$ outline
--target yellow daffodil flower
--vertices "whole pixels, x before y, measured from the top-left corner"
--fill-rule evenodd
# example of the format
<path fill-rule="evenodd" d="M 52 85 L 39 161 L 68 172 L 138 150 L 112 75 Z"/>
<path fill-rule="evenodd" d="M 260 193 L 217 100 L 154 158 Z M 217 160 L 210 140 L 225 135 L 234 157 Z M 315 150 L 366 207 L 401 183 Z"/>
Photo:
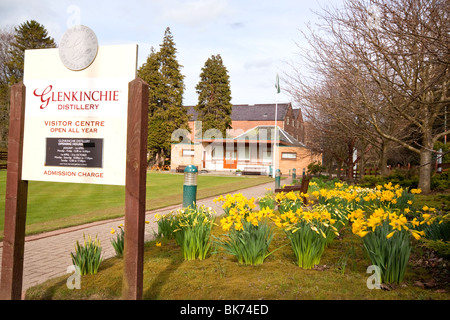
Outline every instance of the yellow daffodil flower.
<path fill-rule="evenodd" d="M 395 230 L 393 231 L 386 236 L 387 239 L 388 237 L 388 239 L 392 237 L 395 233 L 396 231 Z"/>

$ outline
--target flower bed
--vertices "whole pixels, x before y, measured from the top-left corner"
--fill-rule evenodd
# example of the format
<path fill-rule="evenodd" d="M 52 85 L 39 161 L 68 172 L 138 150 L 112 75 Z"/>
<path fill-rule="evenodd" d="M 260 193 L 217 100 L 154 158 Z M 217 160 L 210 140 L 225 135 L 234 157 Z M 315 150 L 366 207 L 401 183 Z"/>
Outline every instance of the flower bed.
<path fill-rule="evenodd" d="M 175 238 L 176 242 L 181 248 L 185 260 L 204 259 L 209 255 L 218 253 L 217 247 L 224 249 L 224 253 L 232 255 L 239 264 L 258 265 L 263 264 L 265 259 L 280 248 L 269 251 L 276 229 L 282 231 L 287 241 L 282 246 L 290 245 L 295 258 L 295 264 L 304 269 L 311 269 L 318 265 L 323 254 L 332 241 L 336 241 L 336 237 L 342 238 L 343 231 L 348 230 L 358 236 L 370 262 L 380 270 L 380 282 L 385 283 L 402 283 L 411 253 L 411 246 L 423 237 L 448 241 L 450 213 L 445 214 L 427 206 L 418 209 L 414 204 L 414 195 L 421 193 L 419 189 L 407 190 L 397 185 L 387 184 L 369 188 L 350 186 L 337 182 L 332 190 L 321 188 L 312 182 L 309 195 L 287 192 L 275 194 L 269 191 L 265 196 L 258 199 L 259 209 L 255 198 L 247 199 L 241 193 L 217 197 L 214 202 L 222 203 L 223 214 L 220 218 L 221 236 L 212 236 L 211 231 L 216 213 L 209 208 L 201 207 L 189 208 L 175 211 L 163 216 L 156 216 L 158 223 L 158 237 Z M 309 199 L 306 206 L 302 200 L 305 196 Z"/>

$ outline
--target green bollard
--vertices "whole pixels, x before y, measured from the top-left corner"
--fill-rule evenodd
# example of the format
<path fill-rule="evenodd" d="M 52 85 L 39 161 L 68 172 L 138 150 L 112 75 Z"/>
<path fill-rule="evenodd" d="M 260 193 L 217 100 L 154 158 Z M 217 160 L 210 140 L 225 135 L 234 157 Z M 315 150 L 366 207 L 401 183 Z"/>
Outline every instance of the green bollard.
<path fill-rule="evenodd" d="M 296 180 L 296 169 L 294 169 L 296 168 L 292 169 L 292 181 Z"/>
<path fill-rule="evenodd" d="M 189 165 L 185 168 L 184 173 L 183 198 L 183 208 L 186 208 L 190 206 L 195 208 L 196 204 L 197 182 L 197 177 L 198 171 L 197 167 L 192 165 Z"/>
<path fill-rule="evenodd" d="M 275 189 L 279 189 L 280 187 L 280 182 L 281 174 L 280 169 L 277 169 L 275 173 Z"/>

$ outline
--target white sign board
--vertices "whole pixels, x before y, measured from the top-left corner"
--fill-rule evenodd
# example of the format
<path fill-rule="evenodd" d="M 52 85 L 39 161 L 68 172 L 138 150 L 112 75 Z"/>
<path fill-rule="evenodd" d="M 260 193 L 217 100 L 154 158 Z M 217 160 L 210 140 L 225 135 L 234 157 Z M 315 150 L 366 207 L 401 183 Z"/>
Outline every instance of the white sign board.
<path fill-rule="evenodd" d="M 94 60 L 84 69 L 69 68 L 64 65 L 58 49 L 25 50 L 24 81 L 26 88 L 25 119 L 22 180 L 26 180 L 121 185 L 125 185 L 127 126 L 128 83 L 136 78 L 137 56 L 137 45 L 100 46 Z"/>

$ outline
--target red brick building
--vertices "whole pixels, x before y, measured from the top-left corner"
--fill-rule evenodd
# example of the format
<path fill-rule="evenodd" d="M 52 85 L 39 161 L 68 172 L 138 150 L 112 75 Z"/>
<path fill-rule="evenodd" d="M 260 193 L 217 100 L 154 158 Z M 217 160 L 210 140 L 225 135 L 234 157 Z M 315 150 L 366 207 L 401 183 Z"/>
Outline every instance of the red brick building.
<path fill-rule="evenodd" d="M 232 121 L 232 129 L 227 130 L 227 137 L 223 137 L 220 133 L 213 130 L 207 131 L 202 137 L 201 130 L 201 122 L 197 121 L 197 117 L 194 107 L 187 107 L 191 116 L 189 142 L 186 138 L 182 143 L 172 144 L 171 161 L 171 169 L 175 171 L 178 166 L 193 164 L 201 170 L 214 171 L 254 170 L 263 174 L 269 174 L 273 168 L 279 169 L 286 174 L 294 168 L 300 173 L 310 163 L 321 159 L 321 154 L 315 154 L 304 144 L 305 136 L 305 126 L 300 109 L 293 109 L 291 103 L 280 103 L 276 104 L 233 105 L 231 117 Z M 277 130 L 274 129 L 276 120 Z"/>

